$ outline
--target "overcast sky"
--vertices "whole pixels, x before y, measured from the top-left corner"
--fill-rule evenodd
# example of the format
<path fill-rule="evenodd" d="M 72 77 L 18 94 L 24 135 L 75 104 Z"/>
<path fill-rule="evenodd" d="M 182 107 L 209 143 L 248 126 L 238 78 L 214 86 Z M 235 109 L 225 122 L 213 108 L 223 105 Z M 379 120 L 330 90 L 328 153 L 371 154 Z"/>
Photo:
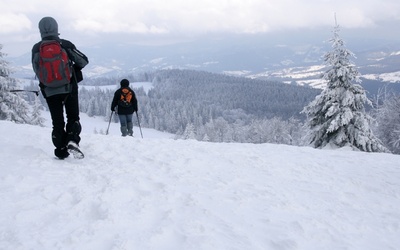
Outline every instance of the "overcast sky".
<path fill-rule="evenodd" d="M 22 0 L 0 0 L 0 42 L 3 46 L 2 52 L 11 56 L 29 52 L 33 44 L 41 39 L 37 25 L 40 19 L 45 16 L 52 16 L 58 21 L 60 37 L 70 40 L 77 45 L 88 46 L 110 39 L 133 42 L 149 42 L 178 41 L 184 39 L 194 38 L 203 35 L 212 36 L 216 34 L 246 34 L 269 33 L 302 29 L 315 29 L 324 27 L 328 29 L 334 25 L 334 12 L 342 29 L 355 30 L 369 29 L 378 31 L 383 30 L 392 32 L 381 34 L 389 36 L 398 35 L 400 20 L 400 0 L 394 0 L 67 0 Z"/>

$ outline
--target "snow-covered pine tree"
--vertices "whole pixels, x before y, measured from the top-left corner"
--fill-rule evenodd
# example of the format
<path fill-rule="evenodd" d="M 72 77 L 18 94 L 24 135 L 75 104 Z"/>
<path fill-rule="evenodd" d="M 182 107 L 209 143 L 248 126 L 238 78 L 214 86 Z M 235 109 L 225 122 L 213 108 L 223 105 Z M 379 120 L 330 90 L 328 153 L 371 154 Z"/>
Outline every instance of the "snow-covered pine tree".
<path fill-rule="evenodd" d="M 30 123 L 31 120 L 28 114 L 29 108 L 28 104 L 21 96 L 15 93 L 10 92 L 11 89 L 16 86 L 16 79 L 9 77 L 10 71 L 8 66 L 9 62 L 4 59 L 5 55 L 2 51 L 2 46 L 0 43 L 0 120 L 7 120 L 19 123 Z"/>
<path fill-rule="evenodd" d="M 182 136 L 183 139 L 187 140 L 192 139 L 196 139 L 196 136 L 195 127 L 192 123 L 188 123 L 190 124 L 187 124 L 186 128 Z"/>
<path fill-rule="evenodd" d="M 41 115 L 41 111 L 43 108 L 43 107 L 38 96 L 36 94 L 35 97 L 32 113 L 32 117 L 31 124 L 36 125 L 40 125 L 38 126 L 44 127 L 44 124 L 45 120 Z"/>
<path fill-rule="evenodd" d="M 388 93 L 382 93 L 378 94 L 380 100 L 382 97 L 382 101 L 377 100 L 375 111 L 376 127 L 375 131 L 384 144 L 392 153 L 396 154 L 400 154 L 400 94 L 394 92 Z"/>
<path fill-rule="evenodd" d="M 326 88 L 308 105 L 301 111 L 307 115 L 306 125 L 310 130 L 308 135 L 311 144 L 316 148 L 322 148 L 328 145 L 336 147 L 350 146 L 350 147 L 369 152 L 386 152 L 388 151 L 374 135 L 370 127 L 371 118 L 365 111 L 364 104 L 371 105 L 362 86 L 360 84 L 359 73 L 348 57 L 355 57 L 352 52 L 345 48 L 344 42 L 339 35 L 340 27 L 336 24 L 333 30 L 333 36 L 330 40 L 333 49 L 324 55 L 324 60 L 328 68 L 322 77 L 327 83 Z"/>

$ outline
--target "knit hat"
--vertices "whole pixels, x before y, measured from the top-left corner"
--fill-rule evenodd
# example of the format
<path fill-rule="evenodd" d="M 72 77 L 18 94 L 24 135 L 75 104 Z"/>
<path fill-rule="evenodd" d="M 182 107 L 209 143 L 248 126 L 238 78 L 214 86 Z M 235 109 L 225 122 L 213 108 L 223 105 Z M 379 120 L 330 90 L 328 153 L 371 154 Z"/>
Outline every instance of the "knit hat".
<path fill-rule="evenodd" d="M 41 19 L 38 25 L 41 35 L 42 38 L 53 36 L 57 37 L 59 35 L 58 30 L 58 25 L 55 19 L 51 17 L 45 17 Z"/>
<path fill-rule="evenodd" d="M 129 85 L 129 80 L 125 79 L 123 79 L 122 81 L 121 79 L 120 85 L 121 83 L 121 87 L 128 87 Z"/>

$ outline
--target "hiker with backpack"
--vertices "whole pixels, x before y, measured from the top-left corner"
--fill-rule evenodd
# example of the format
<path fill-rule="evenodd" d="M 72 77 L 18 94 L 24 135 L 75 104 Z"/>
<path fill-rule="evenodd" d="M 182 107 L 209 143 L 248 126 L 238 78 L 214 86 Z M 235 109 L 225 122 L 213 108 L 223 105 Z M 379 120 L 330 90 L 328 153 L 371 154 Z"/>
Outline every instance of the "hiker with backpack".
<path fill-rule="evenodd" d="M 138 106 L 136 97 L 135 93 L 129 86 L 129 80 L 123 79 L 120 83 L 120 88 L 115 91 L 113 99 L 111 105 L 111 111 L 114 112 L 117 106 L 117 112 L 120 122 L 120 131 L 124 137 L 128 135 L 133 137 L 133 123 L 132 121 L 133 117 L 133 113 L 138 111 Z"/>
<path fill-rule="evenodd" d="M 35 44 L 32 49 L 32 63 L 33 69 L 39 81 L 40 89 L 48 105 L 51 116 L 53 128 L 52 133 L 52 141 L 55 147 L 54 153 L 59 159 L 63 159 L 72 154 L 76 159 L 85 157 L 79 148 L 81 128 L 79 113 L 78 90 L 78 83 L 83 79 L 81 70 L 88 64 L 88 58 L 81 52 L 76 47 L 73 43 L 67 40 L 59 38 L 58 25 L 55 19 L 51 17 L 45 17 L 40 20 L 38 25 L 41 36 L 41 41 Z M 65 123 L 63 111 L 65 107 L 67 122 Z"/>

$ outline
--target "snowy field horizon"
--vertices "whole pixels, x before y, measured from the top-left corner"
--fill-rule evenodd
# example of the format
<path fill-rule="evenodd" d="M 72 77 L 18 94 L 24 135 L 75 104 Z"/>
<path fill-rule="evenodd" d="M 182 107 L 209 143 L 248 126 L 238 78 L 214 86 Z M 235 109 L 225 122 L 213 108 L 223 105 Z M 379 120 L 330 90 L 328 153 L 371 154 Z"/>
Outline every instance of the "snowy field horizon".
<path fill-rule="evenodd" d="M 45 127 L 0 121 L 1 144 L 0 171 L 0 249 L 78 249 L 82 250 L 131 249 L 255 249 L 266 250 L 317 249 L 386 250 L 400 248 L 400 156 L 391 154 L 356 152 L 348 148 L 319 150 L 307 147 L 267 144 L 213 143 L 190 140 L 174 140 L 173 135 L 143 128 L 143 140 L 138 127 L 134 127 L 135 137 L 120 137 L 118 123 L 111 123 L 109 136 L 99 133 L 106 130 L 108 123 L 103 117 L 91 118 L 81 114 L 83 128 L 81 145 L 86 157 L 82 160 L 70 158 L 59 160 L 54 157 L 48 113 L 44 112 L 46 118 Z"/>

